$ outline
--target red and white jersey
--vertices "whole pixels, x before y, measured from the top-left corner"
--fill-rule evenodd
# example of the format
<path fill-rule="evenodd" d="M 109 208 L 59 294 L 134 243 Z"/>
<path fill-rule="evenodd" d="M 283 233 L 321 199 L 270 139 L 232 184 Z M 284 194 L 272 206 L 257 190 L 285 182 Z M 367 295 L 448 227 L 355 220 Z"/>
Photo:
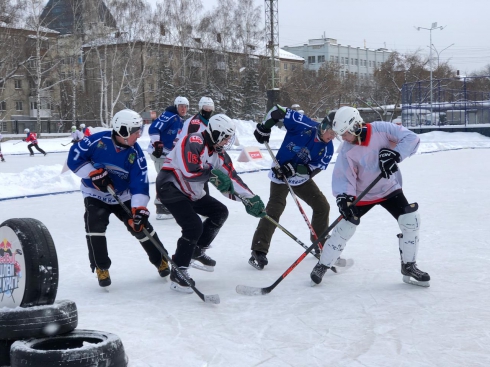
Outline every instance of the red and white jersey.
<path fill-rule="evenodd" d="M 206 129 L 208 122 L 209 121 L 205 120 L 199 113 L 184 121 L 183 127 L 177 136 L 177 141 L 184 137 L 184 136 L 197 132 L 202 132 Z"/>
<path fill-rule="evenodd" d="M 203 134 L 199 132 L 187 135 L 180 139 L 172 151 L 168 154 L 162 167 L 162 171 L 166 172 L 164 182 L 171 182 L 184 194 L 194 201 L 201 199 L 206 193 L 204 189 L 204 185 L 209 179 L 211 174 L 211 170 L 218 169 L 229 176 L 233 184 L 235 192 L 246 198 L 250 198 L 254 196 L 252 192 L 248 187 L 241 179 L 236 172 L 230 157 L 226 152 L 218 153 L 207 146 Z M 233 195 L 227 195 L 231 200 L 241 201 Z"/>
<path fill-rule="evenodd" d="M 37 138 L 37 134 L 33 132 L 29 132 L 25 141 L 33 144 L 37 144 L 38 143 Z"/>

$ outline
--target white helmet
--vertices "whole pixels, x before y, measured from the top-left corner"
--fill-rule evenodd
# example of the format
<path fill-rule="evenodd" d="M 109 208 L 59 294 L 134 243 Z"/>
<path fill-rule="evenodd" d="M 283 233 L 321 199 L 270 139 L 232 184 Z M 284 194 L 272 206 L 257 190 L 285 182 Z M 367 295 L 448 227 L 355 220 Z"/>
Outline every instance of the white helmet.
<path fill-rule="evenodd" d="M 215 145 L 221 143 L 225 139 L 234 136 L 235 132 L 235 125 L 233 121 L 227 116 L 223 114 L 219 114 L 212 116 L 209 120 L 208 126 L 205 128 L 208 132 L 212 142 Z"/>
<path fill-rule="evenodd" d="M 199 102 L 198 106 L 200 112 L 206 105 L 206 107 L 210 107 L 211 111 L 214 111 L 215 107 L 214 103 L 212 99 L 208 97 L 202 97 Z"/>
<path fill-rule="evenodd" d="M 27 128 L 25 128 L 24 131 L 24 133 L 28 133 L 31 131 Z"/>
<path fill-rule="evenodd" d="M 333 121 L 333 128 L 334 132 L 340 136 L 347 131 L 355 135 L 358 130 L 362 127 L 363 120 L 360 115 L 358 110 L 352 107 L 344 106 L 337 110 L 335 117 Z"/>
<path fill-rule="evenodd" d="M 73 132 L 77 130 L 76 126 L 72 126 L 71 129 Z"/>
<path fill-rule="evenodd" d="M 143 120 L 141 116 L 136 112 L 127 108 L 116 113 L 113 117 L 111 121 L 112 127 L 117 134 L 123 138 L 127 139 L 132 134 L 140 130 L 142 126 Z"/>
<path fill-rule="evenodd" d="M 189 107 L 189 102 L 187 98 L 185 97 L 179 96 L 175 98 L 174 105 L 176 107 L 178 107 L 178 105 L 187 105 L 185 106 Z"/>
<path fill-rule="evenodd" d="M 291 107 L 292 110 L 298 111 L 300 109 L 300 105 L 298 104 L 293 104 Z"/>
<path fill-rule="evenodd" d="M 82 129 L 86 127 L 86 125 L 82 123 L 81 125 L 80 123 L 80 128 L 82 128 Z"/>

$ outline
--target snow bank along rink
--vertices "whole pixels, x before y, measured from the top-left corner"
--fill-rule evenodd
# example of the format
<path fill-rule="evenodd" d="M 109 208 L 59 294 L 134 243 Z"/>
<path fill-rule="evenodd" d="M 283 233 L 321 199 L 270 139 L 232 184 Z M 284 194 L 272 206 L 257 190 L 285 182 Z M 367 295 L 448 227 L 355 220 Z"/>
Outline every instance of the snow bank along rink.
<path fill-rule="evenodd" d="M 79 311 L 79 328 L 107 331 L 121 336 L 132 367 L 173 365 L 180 366 L 388 366 L 490 366 L 490 322 L 490 263 L 488 211 L 490 199 L 488 194 L 490 139 L 475 133 L 423 133 L 418 154 L 400 163 L 407 199 L 419 202 L 422 221 L 418 264 L 431 275 L 431 288 L 425 289 L 404 284 L 401 279 L 397 239 L 398 225 L 385 210 L 376 207 L 367 214 L 343 254 L 355 260 L 354 267 L 336 275 L 328 272 L 320 286 L 310 287 L 309 273 L 317 261 L 309 255 L 269 296 L 245 297 L 234 292 L 237 285 L 269 286 L 303 253 L 302 248 L 281 231 L 276 231 L 268 257 L 269 265 L 261 272 L 249 266 L 250 244 L 258 219 L 247 215 L 241 203 L 229 201 L 212 188 L 212 194 L 228 206 L 231 215 L 214 242 L 210 254 L 218 262 L 213 274 L 191 269 L 190 273 L 203 293 L 221 295 L 221 305 L 207 305 L 194 295 L 184 295 L 170 290 L 168 281 L 161 279 L 141 248 L 118 220 L 112 220 L 107 232 L 113 284 L 108 293 L 101 289 L 89 268 L 83 220 L 83 201 L 80 192 L 7 200 L 6 198 L 79 190 L 79 179 L 70 172 L 60 175 L 69 146 L 61 146 L 70 139 L 41 139 L 38 144 L 50 154 L 29 157 L 26 145 L 1 142 L 6 161 L 0 164 L 0 221 L 20 217 L 37 218 L 47 226 L 57 247 L 60 270 L 60 281 L 57 299 L 75 300 Z M 253 172 L 242 175 L 243 181 L 266 202 L 269 194 L 267 170 L 272 162 L 264 148 L 264 162 L 236 163 L 240 150 L 230 152 L 238 172 Z M 304 243 L 309 244 L 308 229 L 293 201 L 289 201 L 280 223 Z M 150 218 L 165 246 L 172 254 L 181 229 L 172 221 L 157 221 Z M 331 189 L 332 166 L 314 178 L 331 204 L 331 221 L 338 215 Z M 253 136 L 254 123 L 238 121 L 238 137 L 242 146 L 257 145 Z M 274 128 L 270 144 L 273 149 L 280 146 L 284 132 Z M 154 182 L 157 172 L 149 165 L 150 182 Z M 146 132 L 139 141 L 144 149 L 149 140 Z M 302 203 L 309 216 L 309 207 Z"/>

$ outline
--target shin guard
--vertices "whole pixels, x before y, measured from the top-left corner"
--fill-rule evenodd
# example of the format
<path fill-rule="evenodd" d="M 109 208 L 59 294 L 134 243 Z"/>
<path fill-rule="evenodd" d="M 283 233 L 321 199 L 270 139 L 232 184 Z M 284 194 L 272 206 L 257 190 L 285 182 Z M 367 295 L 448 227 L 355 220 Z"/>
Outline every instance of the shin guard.
<path fill-rule="evenodd" d="M 416 262 L 419 240 L 420 216 L 418 212 L 418 205 L 416 202 L 405 207 L 405 214 L 400 215 L 398 219 L 398 223 L 402 233 L 398 234 L 401 259 L 403 263 Z"/>
<path fill-rule="evenodd" d="M 320 263 L 329 267 L 333 266 L 337 260 L 340 256 L 345 246 L 347 241 L 353 236 L 356 230 L 357 226 L 351 222 L 344 219 L 342 219 L 338 225 L 334 228 L 331 234 L 324 246 L 320 259 Z"/>

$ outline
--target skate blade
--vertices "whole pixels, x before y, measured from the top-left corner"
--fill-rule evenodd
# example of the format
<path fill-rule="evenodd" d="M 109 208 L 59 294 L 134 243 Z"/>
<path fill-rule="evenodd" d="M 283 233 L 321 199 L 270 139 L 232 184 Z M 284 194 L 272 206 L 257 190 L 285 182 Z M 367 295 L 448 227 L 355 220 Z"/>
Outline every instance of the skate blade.
<path fill-rule="evenodd" d="M 340 258 L 335 262 L 334 266 L 338 267 L 347 268 L 352 267 L 354 264 L 354 260 L 352 259 L 346 259 Z"/>
<path fill-rule="evenodd" d="M 317 286 L 321 283 L 316 284 L 318 283 L 316 283 L 312 280 L 310 280 L 310 286 L 313 287 Z"/>
<path fill-rule="evenodd" d="M 253 258 L 251 258 L 248 263 L 253 267 L 257 269 L 258 270 L 263 270 L 264 266 L 259 265 Z"/>
<path fill-rule="evenodd" d="M 428 281 L 418 281 L 413 279 L 409 276 L 405 276 L 404 274 L 403 278 L 403 282 L 407 283 L 408 284 L 424 287 L 430 287 L 430 282 Z"/>
<path fill-rule="evenodd" d="M 196 269 L 197 269 L 209 272 L 214 272 L 214 266 L 210 266 L 202 264 L 194 260 L 191 260 L 190 266 Z"/>
<path fill-rule="evenodd" d="M 157 214 L 156 219 L 159 220 L 166 220 L 173 219 L 173 216 L 172 215 L 162 214 Z"/>
<path fill-rule="evenodd" d="M 182 286 L 177 283 L 172 281 L 169 288 L 175 291 L 187 294 L 189 294 L 193 293 L 193 291 L 191 287 L 186 287 Z"/>

